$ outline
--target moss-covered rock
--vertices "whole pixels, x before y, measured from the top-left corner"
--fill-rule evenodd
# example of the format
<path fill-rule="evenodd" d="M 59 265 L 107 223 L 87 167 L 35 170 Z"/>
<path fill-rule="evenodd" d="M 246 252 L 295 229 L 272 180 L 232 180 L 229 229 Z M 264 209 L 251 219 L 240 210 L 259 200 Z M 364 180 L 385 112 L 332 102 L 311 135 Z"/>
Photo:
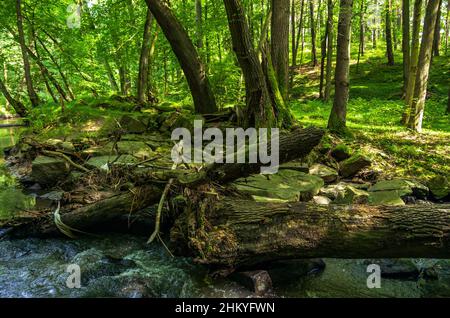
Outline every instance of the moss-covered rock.
<path fill-rule="evenodd" d="M 350 148 L 346 145 L 342 143 L 337 145 L 330 151 L 330 155 L 338 161 L 340 161 L 339 162 L 347 159 L 351 157 L 352 152 Z"/>
<path fill-rule="evenodd" d="M 369 195 L 366 191 L 358 189 L 355 188 L 349 185 L 347 185 L 344 189 L 343 191 L 339 191 L 336 199 L 333 203 L 340 204 L 366 204 L 368 201 Z"/>
<path fill-rule="evenodd" d="M 399 192 L 395 190 L 391 190 L 393 191 L 383 191 L 369 192 L 369 204 L 374 205 L 388 205 L 401 206 L 405 205 L 405 203 L 402 199 Z"/>
<path fill-rule="evenodd" d="M 420 183 L 415 181 L 411 181 L 402 179 L 396 179 L 392 180 L 383 180 L 378 182 L 369 188 L 368 192 L 389 191 L 396 191 L 399 196 L 401 197 L 414 195 L 418 198 L 426 198 L 429 191 L 427 187 Z"/>
<path fill-rule="evenodd" d="M 63 159 L 45 156 L 38 156 L 32 163 L 32 168 L 30 176 L 31 180 L 45 187 L 50 187 L 54 185 L 59 181 L 63 180 L 69 175 L 70 171 L 70 165 Z"/>
<path fill-rule="evenodd" d="M 310 167 L 309 172 L 310 174 L 315 175 L 323 179 L 325 183 L 331 183 L 337 180 L 338 176 L 338 172 L 335 170 L 327 166 L 320 164 L 314 164 L 314 165 Z"/>
<path fill-rule="evenodd" d="M 107 164 L 111 164 L 113 162 L 117 165 L 124 165 L 135 164 L 139 161 L 136 158 L 130 155 L 122 155 L 116 160 L 117 156 L 104 156 L 94 157 L 88 160 L 87 163 L 89 165 L 95 167 L 99 169 L 107 169 Z"/>
<path fill-rule="evenodd" d="M 358 153 L 343 161 L 339 164 L 340 168 L 340 172 L 343 177 L 345 178 L 353 176 L 359 172 L 363 169 L 370 166 L 371 164 L 371 160 L 367 157 L 360 153 Z"/>
<path fill-rule="evenodd" d="M 449 177 L 441 175 L 437 175 L 428 181 L 428 186 L 430 190 L 430 191 L 434 198 L 439 200 L 448 197 L 450 194 L 450 186 Z"/>

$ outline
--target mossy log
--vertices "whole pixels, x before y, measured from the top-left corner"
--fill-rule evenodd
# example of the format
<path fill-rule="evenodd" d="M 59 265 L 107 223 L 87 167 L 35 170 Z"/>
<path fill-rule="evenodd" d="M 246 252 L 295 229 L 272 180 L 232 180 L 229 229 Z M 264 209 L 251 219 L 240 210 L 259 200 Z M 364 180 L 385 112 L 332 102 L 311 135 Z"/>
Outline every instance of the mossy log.
<path fill-rule="evenodd" d="M 194 244 L 197 237 L 191 237 L 188 246 L 201 246 L 193 255 L 201 263 L 223 267 L 243 267 L 283 259 L 316 258 L 450 258 L 450 204 L 432 206 L 422 205 L 394 206 L 334 205 L 326 206 L 300 202 L 292 204 L 264 203 L 229 198 L 218 202 L 205 217 L 208 225 L 204 232 L 200 232 L 203 242 L 202 246 Z M 172 230 L 171 239 L 175 246 L 183 246 L 182 239 L 188 237 L 190 233 L 178 233 L 189 227 L 179 223 L 184 218 L 179 218 L 176 225 Z"/>

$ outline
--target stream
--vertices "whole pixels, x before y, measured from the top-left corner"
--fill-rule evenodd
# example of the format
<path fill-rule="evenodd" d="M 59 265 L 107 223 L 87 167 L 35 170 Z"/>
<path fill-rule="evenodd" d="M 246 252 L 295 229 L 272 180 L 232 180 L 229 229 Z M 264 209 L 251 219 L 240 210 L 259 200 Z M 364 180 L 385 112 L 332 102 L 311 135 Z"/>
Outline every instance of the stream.
<path fill-rule="evenodd" d="M 103 234 L 99 237 L 74 240 L 60 238 L 56 239 L 38 239 L 32 238 L 16 240 L 4 239 L 0 240 L 0 298 L 37 297 L 149 297 L 256 297 L 248 290 L 230 279 L 213 279 L 209 276 L 206 268 L 195 264 L 188 258 L 177 257 L 172 258 L 161 244 L 145 245 L 146 238 L 121 234 Z M 272 270 L 271 274 L 274 286 L 273 297 L 450 297 L 450 262 L 446 260 L 407 259 L 394 262 L 387 260 L 350 260 L 324 259 L 326 266 L 323 270 L 308 266 L 303 262 L 287 262 L 282 266 Z M 14 216 L 22 210 L 32 208 L 36 202 L 34 197 L 24 193 L 14 178 L 8 173 L 3 157 L 3 149 L 14 144 L 21 128 L 0 128 L 0 219 Z M 381 263 L 389 271 L 397 275 L 381 278 L 381 288 L 368 289 L 367 284 L 367 265 Z M 66 283 L 70 274 L 67 270 L 70 264 L 77 264 L 81 270 L 81 288 L 69 288 Z M 0 124 L 12 123 L 11 121 L 1 120 Z"/>

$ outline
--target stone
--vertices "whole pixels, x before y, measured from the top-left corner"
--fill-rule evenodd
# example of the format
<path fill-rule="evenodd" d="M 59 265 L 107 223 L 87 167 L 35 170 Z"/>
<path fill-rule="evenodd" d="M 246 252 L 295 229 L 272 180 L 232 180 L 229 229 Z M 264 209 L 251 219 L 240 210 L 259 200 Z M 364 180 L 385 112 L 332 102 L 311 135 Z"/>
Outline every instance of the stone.
<path fill-rule="evenodd" d="M 428 194 L 428 188 L 420 183 L 419 182 L 401 179 L 396 179 L 392 180 L 383 180 L 378 182 L 369 188 L 368 192 L 387 191 L 397 191 L 398 195 L 401 197 L 409 196 L 413 195 L 418 198 L 426 198 Z"/>
<path fill-rule="evenodd" d="M 134 134 L 144 133 L 147 129 L 147 128 L 142 122 L 135 118 L 129 115 L 123 115 L 119 121 L 121 128 L 127 132 L 128 133 L 136 133 Z"/>
<path fill-rule="evenodd" d="M 347 145 L 343 144 L 338 144 L 330 151 L 330 155 L 339 162 L 347 159 L 351 157 L 351 150 Z"/>
<path fill-rule="evenodd" d="M 284 285 L 296 282 L 301 279 L 309 275 L 319 274 L 324 271 L 326 267 L 326 263 L 321 259 L 295 259 L 291 260 L 280 260 L 269 263 L 268 271 L 274 285 Z"/>
<path fill-rule="evenodd" d="M 30 176 L 30 179 L 44 187 L 50 187 L 54 185 L 58 182 L 66 178 L 70 172 L 70 166 L 64 159 L 45 156 L 38 156 L 32 163 L 32 168 Z"/>
<path fill-rule="evenodd" d="M 347 178 L 353 176 L 359 172 L 363 169 L 370 166 L 371 164 L 371 160 L 365 156 L 361 154 L 356 154 L 351 157 L 339 163 L 340 170 L 340 174 L 345 178 Z"/>
<path fill-rule="evenodd" d="M 314 164 L 314 165 L 310 167 L 309 172 L 310 174 L 315 175 L 322 178 L 323 179 L 325 183 L 331 183 L 337 180 L 338 176 L 338 172 L 335 170 L 331 168 L 321 164 Z"/>
<path fill-rule="evenodd" d="M 283 169 L 276 174 L 270 175 L 254 175 L 247 178 L 242 178 L 237 180 L 232 184 L 240 191 L 252 196 L 256 200 L 261 201 L 265 200 L 261 198 L 269 198 L 265 201 L 274 202 L 289 202 L 308 201 L 318 194 L 320 189 L 324 184 L 323 180 L 316 176 L 306 174 L 298 171 Z"/>
<path fill-rule="evenodd" d="M 75 151 L 75 147 L 74 146 L 71 142 L 65 141 L 63 141 L 59 139 L 47 139 L 45 142 L 47 145 L 56 147 L 63 150 L 72 152 Z"/>
<path fill-rule="evenodd" d="M 134 157 L 130 155 L 122 155 L 116 160 L 115 160 L 117 156 L 102 156 L 90 158 L 87 162 L 87 164 L 99 169 L 107 169 L 107 164 L 112 162 L 115 161 L 114 164 L 121 165 L 125 165 L 134 164 L 138 163 L 138 160 Z"/>
<path fill-rule="evenodd" d="M 332 202 L 331 201 L 328 197 L 324 196 L 314 196 L 313 198 L 313 202 L 319 205 L 328 205 Z"/>
<path fill-rule="evenodd" d="M 450 192 L 450 186 L 449 177 L 441 175 L 436 175 L 435 177 L 431 178 L 428 182 L 428 186 L 433 197 L 434 198 L 438 200 L 443 199 L 449 196 Z"/>
<path fill-rule="evenodd" d="M 308 165 L 300 162 L 295 161 L 291 161 L 283 164 L 279 166 L 279 169 L 284 169 L 293 170 L 305 173 L 309 173 L 309 169 Z"/>
<path fill-rule="evenodd" d="M 394 190 L 395 191 L 383 191 L 369 192 L 369 199 L 368 197 L 369 204 L 374 205 L 386 205 L 401 206 L 405 205 L 405 203 L 400 196 L 398 191 Z"/>
<path fill-rule="evenodd" d="M 121 154 L 128 154 L 143 160 L 150 158 L 153 154 L 153 152 L 149 146 L 145 143 L 140 141 L 120 141 L 118 142 L 117 143 L 117 147 L 120 155 Z"/>
<path fill-rule="evenodd" d="M 343 191 L 339 191 L 336 199 L 333 203 L 340 204 L 366 204 L 368 201 L 369 195 L 366 191 L 358 189 L 355 188 L 349 185 L 347 185 Z"/>
<path fill-rule="evenodd" d="M 65 192 L 59 191 L 52 191 L 41 196 L 38 198 L 52 201 L 58 201 L 62 200 L 64 193 Z"/>
<path fill-rule="evenodd" d="M 256 271 L 237 272 L 232 274 L 231 277 L 232 279 L 253 292 L 258 296 L 263 296 L 269 293 L 272 289 L 272 281 L 270 276 L 268 272 L 264 270 L 254 270 Z"/>

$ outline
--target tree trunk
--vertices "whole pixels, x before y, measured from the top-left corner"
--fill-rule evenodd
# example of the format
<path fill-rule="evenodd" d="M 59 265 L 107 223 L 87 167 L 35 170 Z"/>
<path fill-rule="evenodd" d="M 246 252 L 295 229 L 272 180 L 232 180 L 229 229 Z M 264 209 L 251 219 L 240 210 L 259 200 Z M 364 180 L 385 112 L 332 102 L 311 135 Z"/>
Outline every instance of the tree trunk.
<path fill-rule="evenodd" d="M 178 253 L 188 243 L 192 254 L 200 263 L 222 267 L 235 267 L 249 266 L 282 259 L 324 258 L 450 258 L 450 205 L 425 206 L 421 205 L 394 206 L 336 205 L 327 206 L 301 202 L 295 203 L 264 203 L 232 198 L 219 200 L 209 211 L 207 218 L 209 225 L 202 234 L 201 239 L 204 245 L 192 244 L 198 238 L 183 232 L 183 216 L 178 219 L 171 231 L 171 244 L 179 248 Z M 186 211 L 184 220 L 193 220 Z M 190 238 L 192 243 L 186 241 L 186 237 Z"/>
<path fill-rule="evenodd" d="M 292 62 L 291 64 L 293 68 L 296 66 L 297 55 L 297 51 L 296 49 L 297 45 L 296 38 L 296 8 L 295 6 L 296 2 L 295 0 L 291 0 L 291 46 Z"/>
<path fill-rule="evenodd" d="M 13 98 L 10 94 L 5 84 L 0 77 L 0 90 L 9 104 L 10 104 L 18 115 L 22 117 L 26 117 L 27 115 L 27 111 L 24 105 L 19 101 Z"/>
<path fill-rule="evenodd" d="M 328 43 L 330 37 L 329 32 L 329 25 L 328 20 L 325 28 L 325 32 L 322 39 L 321 44 L 321 56 L 320 71 L 319 92 L 319 98 L 323 100 L 324 100 L 324 86 L 325 66 L 325 62 L 327 58 L 328 53 L 327 50 L 327 41 Z"/>
<path fill-rule="evenodd" d="M 203 30 L 202 11 L 202 1 L 200 0 L 195 0 L 196 14 L 196 45 L 199 50 L 203 48 Z"/>
<path fill-rule="evenodd" d="M 366 0 L 361 0 L 360 13 L 360 28 L 359 33 L 360 51 L 360 55 L 363 56 L 364 56 L 365 52 L 365 11 L 366 9 L 364 1 Z"/>
<path fill-rule="evenodd" d="M 289 22 L 290 8 L 288 0 L 272 0 L 271 41 L 271 52 L 273 64 L 277 79 L 279 88 L 280 91 L 284 100 L 287 100 L 288 96 L 289 80 Z"/>
<path fill-rule="evenodd" d="M 405 94 L 405 107 L 402 118 L 402 123 L 406 125 L 408 124 L 410 120 L 415 86 L 419 55 L 420 47 L 420 39 L 421 21 L 423 0 L 415 0 L 414 7 L 413 20 L 412 43 L 410 63 L 410 68 L 408 74 L 407 88 Z"/>
<path fill-rule="evenodd" d="M 30 100 L 33 107 L 37 107 L 39 104 L 39 98 L 34 89 L 31 75 L 31 71 L 25 40 L 23 25 L 23 20 L 21 4 L 21 0 L 16 0 L 17 28 L 18 26 L 18 39 L 21 49 L 24 67 L 24 72 L 26 81 L 27 89 Z"/>
<path fill-rule="evenodd" d="M 310 20 L 311 36 L 312 52 L 311 50 L 312 57 L 312 61 L 314 66 L 317 66 L 318 64 L 316 50 L 316 34 L 314 18 L 314 5 L 313 0 L 311 0 L 309 1 L 310 9 Z"/>
<path fill-rule="evenodd" d="M 333 106 L 328 123 L 328 128 L 332 131 L 339 133 L 345 132 L 346 128 L 346 118 L 347 106 L 349 95 L 349 74 L 350 52 L 350 39 L 352 14 L 353 0 L 340 0 L 340 8 L 338 28 L 337 49 L 335 76 L 335 93 Z"/>
<path fill-rule="evenodd" d="M 439 49 L 440 51 L 440 35 L 441 25 L 440 20 L 441 14 L 442 0 L 439 1 L 439 6 L 437 15 L 437 19 L 436 21 L 434 34 L 433 49 L 433 55 L 435 56 L 439 56 L 440 54 Z"/>
<path fill-rule="evenodd" d="M 327 102 L 329 101 L 331 92 L 332 72 L 333 45 L 334 34 L 333 31 L 334 26 L 333 25 L 333 0 L 328 0 L 328 6 L 327 4 L 328 9 L 327 26 L 328 33 L 327 40 L 327 55 L 326 76 L 326 80 L 324 96 L 324 101 Z"/>
<path fill-rule="evenodd" d="M 439 0 L 429 0 L 427 6 L 422 39 L 419 58 L 412 107 L 409 123 L 410 128 L 417 132 L 422 132 L 422 123 L 425 104 L 427 91 L 428 79 L 432 53 L 435 25 L 437 18 L 439 6 Z"/>
<path fill-rule="evenodd" d="M 387 57 L 388 61 L 387 65 L 393 66 L 394 64 L 394 57 L 393 48 L 392 37 L 391 8 L 391 0 L 386 0 L 385 5 L 385 21 L 386 43 Z"/>
<path fill-rule="evenodd" d="M 403 91 L 405 95 L 408 85 L 408 81 L 410 66 L 410 57 L 411 59 L 410 50 L 410 4 L 409 0 L 402 0 L 402 42 L 403 64 Z"/>
<path fill-rule="evenodd" d="M 144 29 L 143 39 L 140 57 L 138 78 L 137 85 L 137 95 L 139 103 L 146 103 L 146 97 L 148 81 L 149 71 L 149 53 L 151 48 L 152 40 L 151 36 L 151 32 L 153 17 L 150 10 L 148 8 Z"/>
<path fill-rule="evenodd" d="M 301 8 L 300 17 L 297 35 L 296 46 L 296 57 L 298 54 L 298 49 L 301 41 L 301 63 L 299 64 L 302 64 L 303 53 L 304 39 L 303 25 L 304 17 L 304 0 L 301 0 Z"/>
<path fill-rule="evenodd" d="M 448 49 L 449 43 L 448 44 L 450 32 L 450 1 L 447 1 L 447 10 L 445 26 L 445 52 L 446 56 L 448 53 Z"/>
<path fill-rule="evenodd" d="M 372 48 L 375 49 L 377 48 L 377 30 L 378 32 L 377 23 L 378 5 L 378 0 L 375 0 L 375 4 L 374 5 L 375 9 L 373 14 L 372 23 Z"/>
<path fill-rule="evenodd" d="M 211 89 L 204 65 L 201 62 L 199 56 L 186 31 L 168 7 L 159 0 L 146 0 L 148 6 L 164 33 L 178 59 L 186 77 L 194 101 L 196 113 L 214 113 L 217 109 L 215 98 Z"/>

